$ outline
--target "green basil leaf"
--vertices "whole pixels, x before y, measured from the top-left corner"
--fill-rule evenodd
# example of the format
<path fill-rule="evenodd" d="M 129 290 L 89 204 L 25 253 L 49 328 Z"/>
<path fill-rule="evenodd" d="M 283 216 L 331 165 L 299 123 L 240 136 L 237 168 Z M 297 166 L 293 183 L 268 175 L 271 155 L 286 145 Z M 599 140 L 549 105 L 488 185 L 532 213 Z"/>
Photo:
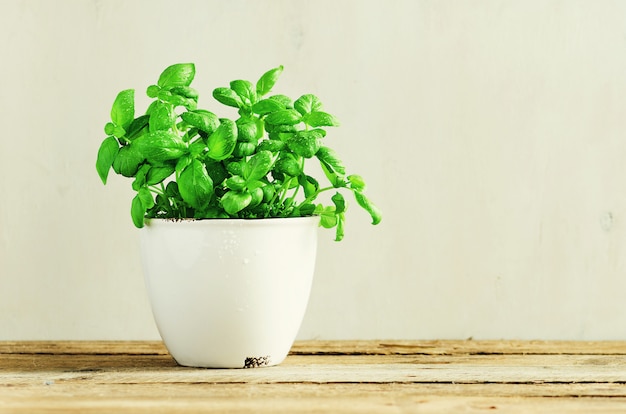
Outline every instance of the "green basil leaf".
<path fill-rule="evenodd" d="M 195 99 L 187 98 L 183 96 L 175 94 L 170 91 L 166 90 L 161 90 L 158 94 L 158 98 L 162 101 L 170 104 L 174 107 L 182 106 L 188 109 L 188 110 L 192 110 L 196 109 L 197 105 L 197 101 Z"/>
<path fill-rule="evenodd" d="M 176 120 L 176 114 L 173 105 L 169 103 L 163 102 L 158 101 L 152 108 L 149 118 L 149 132 L 162 131 L 166 131 L 171 129 L 175 126 Z"/>
<path fill-rule="evenodd" d="M 295 110 L 291 109 L 283 110 L 271 113 L 265 118 L 265 122 L 269 124 L 276 125 L 295 125 L 301 122 L 302 118 L 299 112 Z"/>
<path fill-rule="evenodd" d="M 227 119 L 221 119 L 219 127 L 207 138 L 207 145 L 209 149 L 207 154 L 212 160 L 220 161 L 229 157 L 232 153 L 237 142 L 237 128 L 235 122 Z"/>
<path fill-rule="evenodd" d="M 254 155 L 243 165 L 242 174 L 245 179 L 248 183 L 259 180 L 267 175 L 272 167 L 274 160 L 271 152 L 267 151 L 260 151 Z"/>
<path fill-rule="evenodd" d="M 171 87 L 170 92 L 173 94 L 181 96 L 185 98 L 187 98 L 195 100 L 199 97 L 199 94 L 197 90 L 188 86 L 176 86 L 172 88 Z"/>
<path fill-rule="evenodd" d="M 229 88 L 222 87 L 214 89 L 213 93 L 213 97 L 219 102 L 225 105 L 237 108 L 241 108 L 243 105 L 243 101 L 235 91 Z"/>
<path fill-rule="evenodd" d="M 332 115 L 325 112 L 318 111 L 312 112 L 303 117 L 303 121 L 308 125 L 312 127 L 329 126 L 339 126 L 340 124 L 337 118 Z"/>
<path fill-rule="evenodd" d="M 325 130 L 320 128 L 314 128 L 316 129 L 311 129 L 308 131 L 318 134 L 319 138 L 324 138 L 326 135 L 327 134 Z"/>
<path fill-rule="evenodd" d="M 234 150 L 232 154 L 234 156 L 238 158 L 246 157 L 252 155 L 255 151 L 256 147 L 253 143 L 247 142 L 237 142 Z"/>
<path fill-rule="evenodd" d="M 366 189 L 366 184 L 362 177 L 358 175 L 349 175 L 347 178 L 350 183 L 350 188 L 357 191 L 362 192 Z"/>
<path fill-rule="evenodd" d="M 131 217 L 135 226 L 138 228 L 144 227 L 144 219 L 147 209 L 144 205 L 138 193 L 132 200 L 131 205 Z"/>
<path fill-rule="evenodd" d="M 204 110 L 197 110 L 193 111 L 183 112 L 180 117 L 188 124 L 199 129 L 205 132 L 209 135 L 213 133 L 218 127 L 220 123 L 218 117 L 214 114 L 208 111 Z"/>
<path fill-rule="evenodd" d="M 125 136 L 126 134 L 126 132 L 124 128 L 120 126 L 115 125 L 113 129 L 113 134 L 111 134 L 117 138 L 121 138 Z"/>
<path fill-rule="evenodd" d="M 318 192 L 319 188 L 319 184 L 317 180 L 310 176 L 301 173 L 298 177 L 298 182 L 303 189 L 305 197 L 308 198 L 314 195 Z"/>
<path fill-rule="evenodd" d="M 178 135 L 167 131 L 159 130 L 150 133 L 134 140 L 131 145 L 151 163 L 158 164 L 170 160 L 178 159 L 189 152 L 187 145 Z"/>
<path fill-rule="evenodd" d="M 241 175 L 243 169 L 242 165 L 245 164 L 245 160 L 238 160 L 240 161 L 235 161 L 227 162 L 226 167 L 227 172 L 233 175 Z"/>
<path fill-rule="evenodd" d="M 264 99 L 255 103 L 252 107 L 253 112 L 259 115 L 263 115 L 274 112 L 284 110 L 286 109 L 285 105 L 278 101 L 273 99 Z"/>
<path fill-rule="evenodd" d="M 303 115 L 316 111 L 320 111 L 322 108 L 322 104 L 318 98 L 314 95 L 310 94 L 306 94 L 297 99 L 294 103 L 294 108 Z"/>
<path fill-rule="evenodd" d="M 229 191 L 222 196 L 221 201 L 222 206 L 227 213 L 231 215 L 234 215 L 248 206 L 252 200 L 252 195 L 248 192 Z"/>
<path fill-rule="evenodd" d="M 226 187 L 230 189 L 235 191 L 239 191 L 243 190 L 246 186 L 246 182 L 244 178 L 240 176 L 236 175 L 236 176 L 229 177 L 225 182 Z"/>
<path fill-rule="evenodd" d="M 328 206 L 324 207 L 323 205 L 319 204 L 315 209 L 314 214 L 319 215 L 320 217 L 320 225 L 325 228 L 334 228 L 337 224 L 337 217 L 335 213 L 335 206 Z"/>
<path fill-rule="evenodd" d="M 314 214 L 315 209 L 315 205 L 311 203 L 307 203 L 302 205 L 298 207 L 299 215 L 300 216 L 310 216 Z"/>
<path fill-rule="evenodd" d="M 305 158 L 310 158 L 314 156 L 321 147 L 321 143 L 320 134 L 315 131 L 300 131 L 287 141 L 288 147 L 296 154 Z"/>
<path fill-rule="evenodd" d="M 181 175 L 183 170 L 188 166 L 190 165 L 194 158 L 193 158 L 188 154 L 187 154 L 178 159 L 175 167 L 176 175 L 177 179 Z"/>
<path fill-rule="evenodd" d="M 221 185 L 228 176 L 228 172 L 222 162 L 215 162 L 209 160 L 209 161 L 205 162 L 206 169 L 214 184 L 214 186 Z"/>
<path fill-rule="evenodd" d="M 292 109 L 294 108 L 294 104 L 291 98 L 285 95 L 279 94 L 271 96 L 268 99 L 276 101 L 280 103 L 287 109 Z"/>
<path fill-rule="evenodd" d="M 260 142 L 257 146 L 257 150 L 260 151 L 265 150 L 273 152 L 277 152 L 282 150 L 286 144 L 283 141 L 279 140 L 275 140 L 269 139 L 271 140 L 264 140 Z"/>
<path fill-rule="evenodd" d="M 161 89 L 159 86 L 155 85 L 149 85 L 146 91 L 146 95 L 151 98 L 156 98 Z"/>
<path fill-rule="evenodd" d="M 277 81 L 281 74 L 284 69 L 282 65 L 278 67 L 270 70 L 263 74 L 257 82 L 256 87 L 257 96 L 260 97 L 269 93 Z"/>
<path fill-rule="evenodd" d="M 126 177 L 133 177 L 138 172 L 139 166 L 145 159 L 143 155 L 132 145 L 126 145 L 128 146 L 121 147 L 118 152 L 113 163 L 113 168 L 115 172 Z"/>
<path fill-rule="evenodd" d="M 344 179 L 343 181 L 343 177 L 334 172 L 328 165 L 324 163 L 320 163 L 322 170 L 329 181 L 333 186 L 335 188 L 341 188 L 346 187 L 346 184 Z"/>
<path fill-rule="evenodd" d="M 382 218 L 382 215 L 380 211 L 364 194 L 357 191 L 353 191 L 356 200 L 359 205 L 369 213 L 372 219 L 372 224 L 374 225 L 379 224 Z"/>
<path fill-rule="evenodd" d="M 264 180 L 258 180 L 254 181 L 250 181 L 246 183 L 246 188 L 251 191 L 257 189 L 257 188 L 261 188 L 267 185 L 267 180 L 263 181 Z"/>
<path fill-rule="evenodd" d="M 262 188 L 259 186 L 254 188 L 250 189 L 251 200 L 248 206 L 249 208 L 253 208 L 259 205 L 263 200 L 263 193 L 264 195 Z"/>
<path fill-rule="evenodd" d="M 293 177 L 299 176 L 302 172 L 301 163 L 297 161 L 293 155 L 289 153 L 282 155 L 280 159 L 276 162 L 275 171 Z"/>
<path fill-rule="evenodd" d="M 126 134 L 128 139 L 132 140 L 136 138 L 143 133 L 146 132 L 146 127 L 148 126 L 150 117 L 149 115 L 143 115 L 134 119 L 129 126 Z"/>
<path fill-rule="evenodd" d="M 276 192 L 275 188 L 272 184 L 268 184 L 261 187 L 261 188 L 263 192 L 263 201 L 267 203 L 269 203 L 273 198 Z"/>
<path fill-rule="evenodd" d="M 319 148 L 315 156 L 333 172 L 339 175 L 343 176 L 345 173 L 345 168 L 342 162 L 339 158 L 337 153 L 333 150 L 331 148 L 323 146 Z"/>
<path fill-rule="evenodd" d="M 346 205 L 344 197 L 341 193 L 337 192 L 330 198 L 335 206 L 335 214 L 339 214 L 344 212 L 346 208 Z"/>
<path fill-rule="evenodd" d="M 208 206 L 213 195 L 213 183 L 207 172 L 203 163 L 196 159 L 182 171 L 177 181 L 180 194 L 184 200 L 196 209 L 201 210 Z"/>
<path fill-rule="evenodd" d="M 238 140 L 245 142 L 256 142 L 263 133 L 259 134 L 258 125 L 255 119 L 247 118 L 239 118 L 236 122 L 238 133 Z"/>
<path fill-rule="evenodd" d="M 141 187 L 143 188 L 140 188 L 137 195 L 140 198 L 143 205 L 146 209 L 148 209 L 152 208 L 155 204 L 152 194 L 146 187 Z"/>
<path fill-rule="evenodd" d="M 256 95 L 256 91 L 252 83 L 246 80 L 235 80 L 230 83 L 230 88 L 235 91 L 244 103 L 248 105 L 253 105 L 257 99 Z"/>
<path fill-rule="evenodd" d="M 335 237 L 335 241 L 341 241 L 344 237 L 344 230 L 345 214 L 343 213 L 338 213 L 336 214 L 337 218 L 337 223 Z"/>
<path fill-rule="evenodd" d="M 177 182 L 175 181 L 171 181 L 167 184 L 165 193 L 167 197 L 173 198 L 175 199 L 180 197 L 180 193 Z"/>
<path fill-rule="evenodd" d="M 116 127 L 112 122 L 107 122 L 105 125 L 104 130 L 105 134 L 109 136 L 110 136 L 114 135 Z"/>
<path fill-rule="evenodd" d="M 113 123 L 118 126 L 127 129 L 134 118 L 134 89 L 131 89 L 120 91 L 113 104 L 110 115 Z"/>
<path fill-rule="evenodd" d="M 276 125 L 273 130 L 274 133 L 282 134 L 283 133 L 290 133 L 292 134 L 298 131 L 298 128 L 292 125 Z"/>
<path fill-rule="evenodd" d="M 202 155 L 207 149 L 207 147 L 205 143 L 200 139 L 193 142 L 193 143 L 189 145 L 190 154 L 195 158 Z"/>
<path fill-rule="evenodd" d="M 97 154 L 96 167 L 99 176 L 104 184 L 106 184 L 109 172 L 118 153 L 119 149 L 119 145 L 117 141 L 114 137 L 108 137 L 102 142 Z"/>
<path fill-rule="evenodd" d="M 145 185 L 146 181 L 146 176 L 151 167 L 150 164 L 145 163 L 147 164 L 142 164 L 140 168 L 138 170 L 135 176 L 135 180 L 133 181 L 132 186 L 133 190 L 138 191 Z"/>
<path fill-rule="evenodd" d="M 163 196 L 164 195 L 157 194 L 156 196 L 155 203 L 156 201 L 157 210 L 168 212 L 171 210 L 172 206 L 170 201 L 168 198 Z M 153 218 L 157 215 L 151 215 L 150 218 Z"/>
<path fill-rule="evenodd" d="M 175 167 L 171 165 L 168 165 L 159 167 L 154 166 L 148 170 L 147 174 L 146 181 L 148 185 L 155 185 L 160 183 L 170 176 L 175 172 Z"/>
<path fill-rule="evenodd" d="M 175 64 L 168 67 L 162 72 L 157 83 L 158 86 L 162 88 L 167 89 L 179 86 L 189 86 L 195 77 L 195 65 L 192 63 L 184 63 L 182 64 Z"/>

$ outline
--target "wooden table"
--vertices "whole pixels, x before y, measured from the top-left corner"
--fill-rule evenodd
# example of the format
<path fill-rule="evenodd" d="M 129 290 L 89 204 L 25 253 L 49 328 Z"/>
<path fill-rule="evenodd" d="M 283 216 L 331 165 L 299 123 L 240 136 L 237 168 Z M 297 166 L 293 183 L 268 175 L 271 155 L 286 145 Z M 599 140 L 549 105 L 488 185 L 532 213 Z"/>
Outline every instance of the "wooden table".
<path fill-rule="evenodd" d="M 163 412 L 293 413 L 310 412 L 354 413 L 359 412 L 386 413 L 498 413 L 569 413 L 626 413 L 626 342 L 572 342 L 468 341 L 318 341 L 296 342 L 288 359 L 278 367 L 229 370 L 194 369 L 177 366 L 160 342 L 0 342 L 0 412 L 34 413 L 43 412 L 75 413 L 98 412 L 158 413 Z"/>

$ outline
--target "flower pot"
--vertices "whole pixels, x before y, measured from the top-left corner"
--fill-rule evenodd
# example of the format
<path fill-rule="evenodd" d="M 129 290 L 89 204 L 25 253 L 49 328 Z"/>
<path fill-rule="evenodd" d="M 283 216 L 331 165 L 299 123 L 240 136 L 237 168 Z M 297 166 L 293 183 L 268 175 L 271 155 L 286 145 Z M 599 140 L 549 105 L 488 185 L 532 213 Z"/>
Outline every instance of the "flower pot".
<path fill-rule="evenodd" d="M 184 220 L 149 219 L 141 232 L 141 251 L 147 290 L 157 327 L 167 348 L 178 364 L 186 366 L 222 368 L 243 368 L 276 365 L 283 361 L 292 346 L 304 316 L 310 292 L 316 257 L 318 217 L 244 220 L 240 219 Z"/>

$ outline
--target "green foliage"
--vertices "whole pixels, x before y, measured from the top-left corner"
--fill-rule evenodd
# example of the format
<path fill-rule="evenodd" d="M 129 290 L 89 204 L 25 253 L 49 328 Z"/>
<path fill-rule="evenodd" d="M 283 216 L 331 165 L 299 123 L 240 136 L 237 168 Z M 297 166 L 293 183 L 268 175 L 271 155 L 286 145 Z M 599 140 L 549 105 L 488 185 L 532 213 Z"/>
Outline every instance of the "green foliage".
<path fill-rule="evenodd" d="M 365 195 L 365 182 L 360 175 L 346 175 L 346 169 L 336 152 L 324 144 L 326 128 L 340 125 L 336 117 L 322 110 L 322 102 L 313 94 L 304 94 L 294 101 L 290 97 L 278 94 L 267 96 L 274 87 L 283 70 L 282 66 L 266 71 L 255 84 L 245 80 L 234 80 L 227 86 L 214 89 L 212 95 L 219 103 L 238 109 L 239 117 L 235 120 L 220 117 L 205 109 L 198 108 L 198 92 L 190 86 L 195 76 L 195 65 L 191 63 L 171 65 L 161 73 L 157 82 L 146 89 L 147 96 L 154 99 L 143 115 L 135 116 L 134 89 L 128 89 L 120 92 L 114 101 L 110 117 L 104 128 L 106 135 L 97 153 L 96 171 L 105 185 L 111 168 L 122 176 L 133 178 L 132 187 L 137 193 L 131 203 L 131 217 L 136 227 L 143 227 L 145 218 L 239 218 L 244 219 L 319 215 L 322 228 L 335 228 L 335 240 L 343 239 L 347 203 L 342 192 L 352 192 L 357 204 L 371 216 L 373 225 L 381 221 L 380 211 Z M 328 182 L 325 186 L 306 172 L 306 161 L 317 159 Z M 335 191 L 330 198 L 331 204 L 317 203 L 318 197 L 326 191 Z"/>

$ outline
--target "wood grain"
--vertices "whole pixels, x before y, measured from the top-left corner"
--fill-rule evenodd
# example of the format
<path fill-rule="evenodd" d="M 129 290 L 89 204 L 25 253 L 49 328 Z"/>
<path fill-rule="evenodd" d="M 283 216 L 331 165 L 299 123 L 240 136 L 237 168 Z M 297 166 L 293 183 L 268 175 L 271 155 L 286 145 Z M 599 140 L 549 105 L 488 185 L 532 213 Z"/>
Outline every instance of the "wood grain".
<path fill-rule="evenodd" d="M 421 354 L 430 355 L 489 354 L 487 355 L 505 354 L 509 355 L 516 354 L 526 355 L 531 354 L 573 354 L 626 355 L 626 341 L 540 341 L 466 340 L 462 341 L 454 340 L 424 340 L 420 341 L 304 341 L 296 342 L 291 350 L 291 354 L 333 354 L 346 355 L 350 354 L 387 355 L 393 354 L 406 355 L 416 355 Z"/>
<path fill-rule="evenodd" d="M 202 411 L 275 413 L 312 412 L 352 413 L 357 412 L 395 413 L 494 412 L 581 412 L 626 412 L 626 344 L 622 342 L 452 341 L 309 341 L 296 343 L 286 361 L 281 366 L 258 369 L 223 370 L 197 369 L 178 366 L 160 342 L 0 342 L 0 412 L 198 412 Z"/>

